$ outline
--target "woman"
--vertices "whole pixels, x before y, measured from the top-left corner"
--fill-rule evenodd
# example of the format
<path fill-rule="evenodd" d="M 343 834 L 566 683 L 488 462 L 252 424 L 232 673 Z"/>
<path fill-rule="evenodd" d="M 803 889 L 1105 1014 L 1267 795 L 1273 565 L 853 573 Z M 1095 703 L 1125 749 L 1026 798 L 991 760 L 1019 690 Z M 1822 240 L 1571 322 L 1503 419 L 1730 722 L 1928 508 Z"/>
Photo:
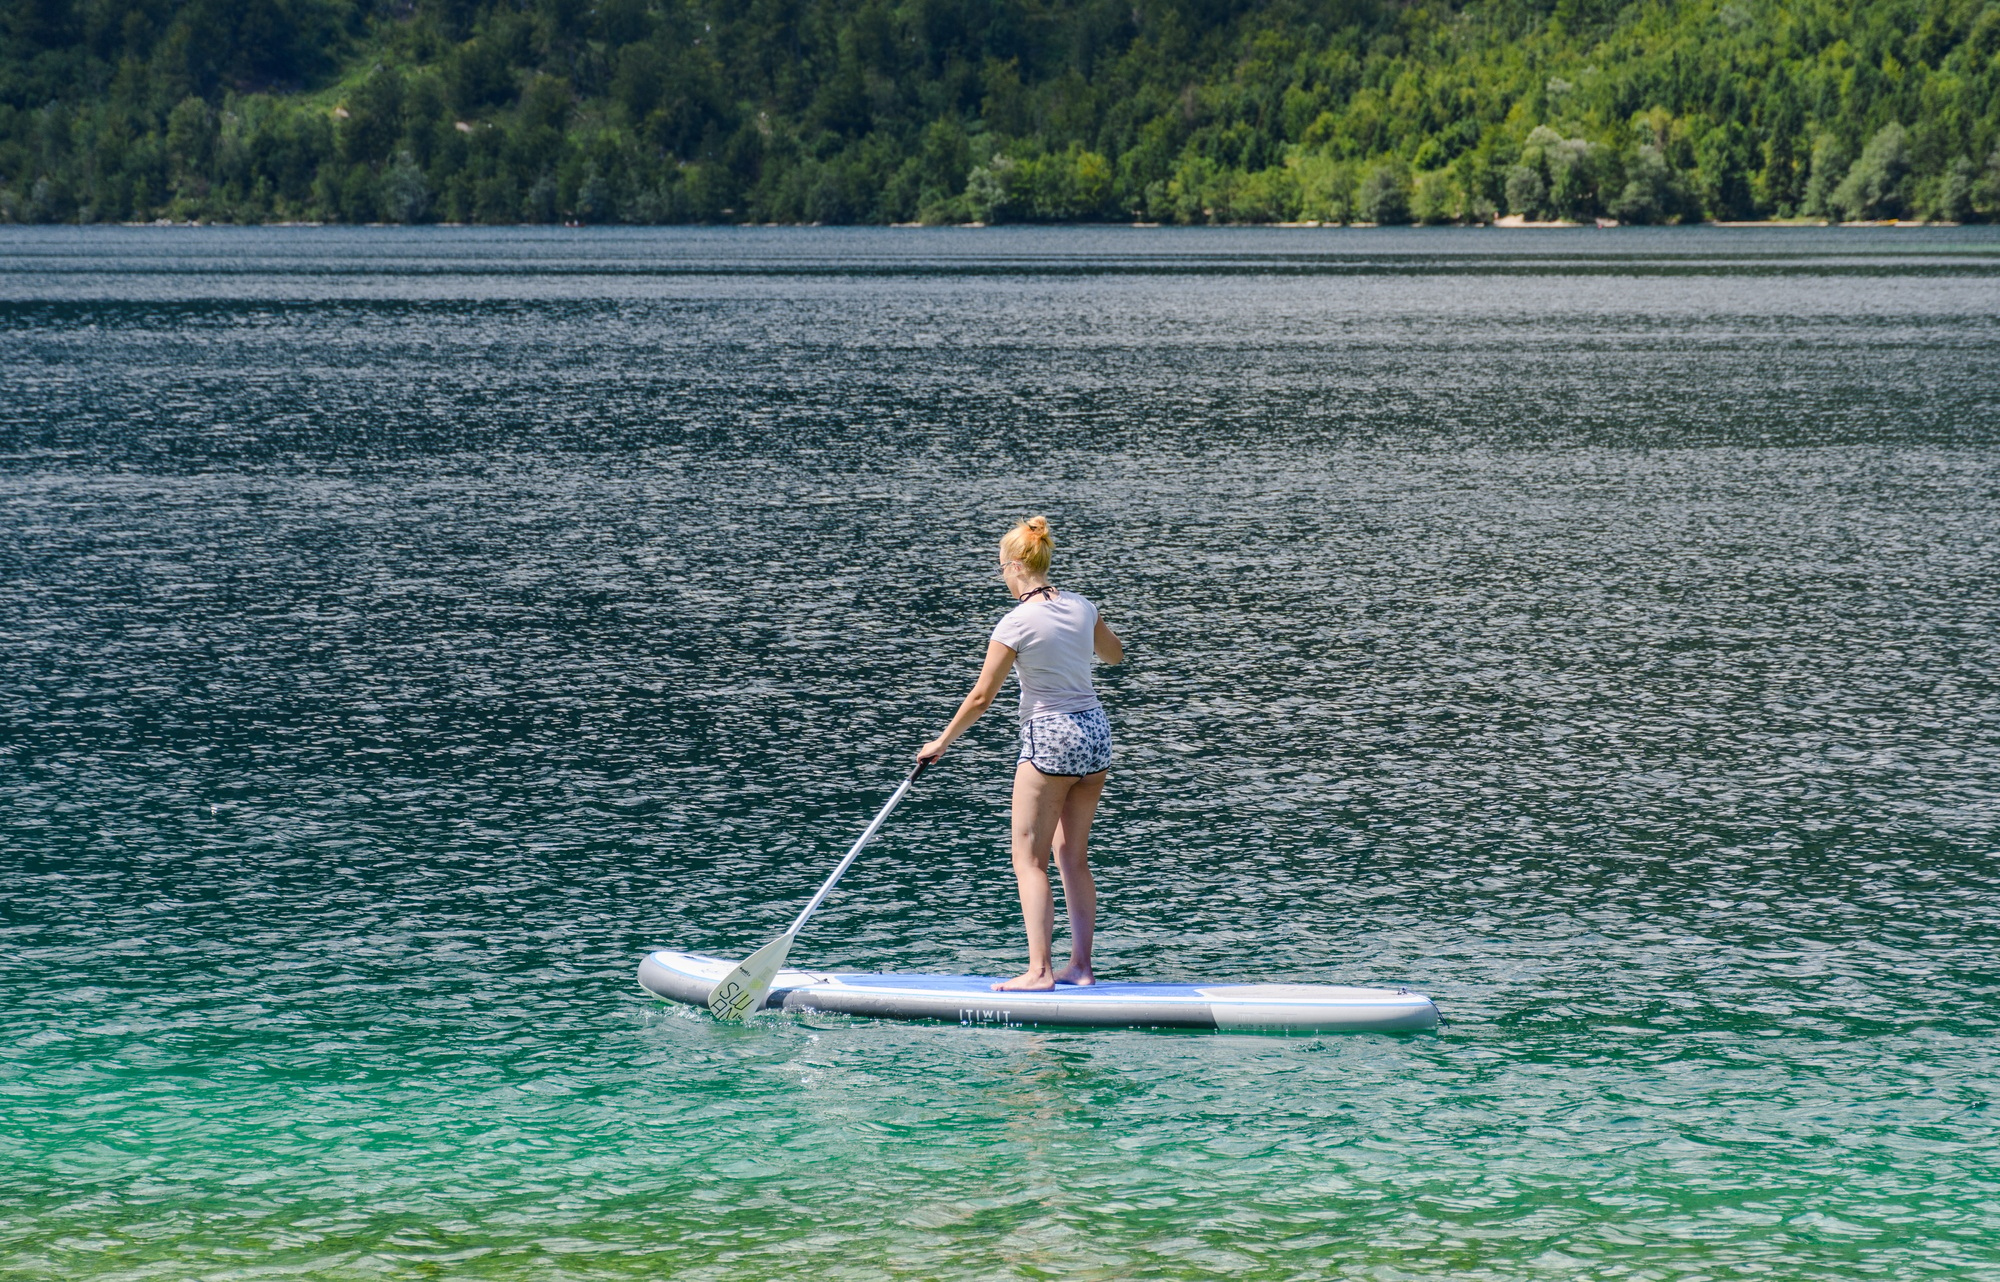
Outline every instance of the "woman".
<path fill-rule="evenodd" d="M 1114 664 L 1123 661 L 1123 646 L 1087 598 L 1049 585 L 1048 572 L 1053 544 L 1046 518 L 1037 516 L 1017 525 L 1001 539 L 999 572 L 1018 603 L 993 630 L 980 677 L 943 733 L 920 750 L 919 757 L 934 761 L 993 704 L 1010 669 L 1018 672 L 1020 689 L 1020 750 L 1012 793 L 1012 857 L 1029 943 L 1029 968 L 1019 977 L 992 985 L 996 991 L 1046 991 L 1060 984 L 1094 984 L 1091 954 L 1097 900 L 1085 849 L 1111 758 L 1111 728 L 1091 685 L 1092 654 Z M 1071 927 L 1071 957 L 1060 973 L 1052 967 L 1053 902 L 1047 871 L 1052 849 L 1059 870 Z"/>

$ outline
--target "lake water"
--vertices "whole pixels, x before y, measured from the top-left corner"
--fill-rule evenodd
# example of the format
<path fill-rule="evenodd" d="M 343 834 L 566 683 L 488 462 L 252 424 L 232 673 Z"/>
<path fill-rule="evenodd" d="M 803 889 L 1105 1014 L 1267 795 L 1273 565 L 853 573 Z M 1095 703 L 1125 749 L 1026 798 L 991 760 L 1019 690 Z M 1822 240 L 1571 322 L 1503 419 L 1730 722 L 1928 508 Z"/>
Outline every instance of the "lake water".
<path fill-rule="evenodd" d="M 0 229 L 0 919 L 0 1275 L 12 1278 L 1207 1278 L 1960 1278 L 2000 1275 L 2000 680 L 2000 235 L 1964 231 L 4 229 Z M 642 995 L 632 972 L 650 946 L 740 954 L 778 932 L 955 705 L 1007 600 L 990 568 L 997 534 L 1035 511 L 1055 523 L 1058 581 L 1095 597 L 1132 651 L 1101 683 L 1121 745 L 1093 847 L 1105 903 L 1100 967 L 1110 976 L 1409 984 L 1438 998 L 1447 1027 L 1403 1037 L 1027 1031 L 774 1016 L 733 1028 Z M 928 774 L 793 952 L 810 968 L 1011 972 L 1023 958 L 1004 840 L 1012 713 L 1000 710 Z"/>

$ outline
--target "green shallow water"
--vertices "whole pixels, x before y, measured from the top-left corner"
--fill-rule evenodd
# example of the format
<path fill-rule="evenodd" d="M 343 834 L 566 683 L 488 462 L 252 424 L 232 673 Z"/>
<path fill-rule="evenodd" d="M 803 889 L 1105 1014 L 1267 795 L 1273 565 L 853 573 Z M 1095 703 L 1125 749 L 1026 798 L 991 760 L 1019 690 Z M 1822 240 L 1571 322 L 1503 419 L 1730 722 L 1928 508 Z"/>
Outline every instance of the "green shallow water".
<path fill-rule="evenodd" d="M 30 1278 L 1968 1278 L 2000 1274 L 1999 873 L 2000 239 L 1988 232 L 530 231 L 0 229 L 0 930 L 0 1276 Z M 730 1028 L 639 994 L 632 969 L 650 946 L 741 952 L 779 931 L 961 694 L 1003 600 L 988 568 L 995 532 L 1033 510 L 1054 518 L 1061 580 L 1097 598 L 1133 650 L 1102 682 L 1121 752 L 1097 832 L 1106 970 L 1124 978 L 1406 983 L 1438 998 L 1448 1026 L 1405 1038 L 1033 1031 L 786 1017 Z M 798 945 L 812 967 L 999 972 L 1020 959 L 1003 837 L 1011 720 L 996 713 L 923 782 Z"/>

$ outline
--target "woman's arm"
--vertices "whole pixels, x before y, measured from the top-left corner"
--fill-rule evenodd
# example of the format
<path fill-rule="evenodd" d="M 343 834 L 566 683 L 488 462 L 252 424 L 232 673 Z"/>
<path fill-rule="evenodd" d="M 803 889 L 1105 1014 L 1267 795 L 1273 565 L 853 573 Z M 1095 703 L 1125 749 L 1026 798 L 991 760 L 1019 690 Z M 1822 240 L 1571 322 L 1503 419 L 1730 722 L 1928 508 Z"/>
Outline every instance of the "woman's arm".
<path fill-rule="evenodd" d="M 1106 663 L 1117 664 L 1122 662 L 1124 655 L 1124 646 L 1121 640 L 1104 622 L 1100 616 L 1095 623 L 1093 644 L 1096 655 Z"/>
<path fill-rule="evenodd" d="M 983 715 L 996 699 L 1002 685 L 1018 656 L 1015 650 L 998 641 L 990 641 L 982 670 L 974 686 L 943 733 L 920 750 L 918 756 L 929 761 L 941 757 L 952 742 Z"/>

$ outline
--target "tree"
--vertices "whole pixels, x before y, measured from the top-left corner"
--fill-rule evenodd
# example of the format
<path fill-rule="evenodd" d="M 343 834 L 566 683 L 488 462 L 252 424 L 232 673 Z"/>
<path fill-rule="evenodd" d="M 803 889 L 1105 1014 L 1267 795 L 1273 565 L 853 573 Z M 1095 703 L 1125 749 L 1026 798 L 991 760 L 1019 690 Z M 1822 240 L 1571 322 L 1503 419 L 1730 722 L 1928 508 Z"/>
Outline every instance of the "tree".
<path fill-rule="evenodd" d="M 1960 155 L 1950 162 L 1933 198 L 1928 216 L 1937 220 L 1951 222 L 1966 222 L 1973 214 L 1974 169 L 1970 159 Z"/>
<path fill-rule="evenodd" d="M 1765 22 L 1743 4 L 1441 0 L 1435 5 L 1238 0 L 1053 5 L 1014 0 L 781 0 L 752 6 L 711 0 L 107 0 L 16 0 L 0 17 L 0 218 L 74 220 L 172 215 L 204 218 L 961 221 L 1143 218 L 1184 222 L 1476 218 L 1500 205 L 1539 219 L 1611 212 L 1630 222 L 1804 212 L 1814 217 L 2000 217 L 2000 131 L 2000 13 L 1989 0 L 1871 0 L 1855 7 L 1812 3 Z"/>
<path fill-rule="evenodd" d="M 379 207 L 387 221 L 409 224 L 424 221 L 430 211 L 431 193 L 424 173 L 408 151 L 403 151 L 383 173 L 380 184 Z"/>
<path fill-rule="evenodd" d="M 1671 170 L 1660 147 L 1643 143 L 1635 149 L 1626 167 L 1627 180 L 1620 194 L 1609 206 L 1609 212 L 1622 222 L 1645 224 L 1665 221 L 1674 211 L 1678 203 Z"/>
<path fill-rule="evenodd" d="M 1975 180 L 1971 194 L 1973 210 L 1990 218 L 2000 215 L 2000 146 L 1996 146 L 1989 158 L 1982 174 Z"/>
<path fill-rule="evenodd" d="M 1911 167 L 1906 130 L 1899 124 L 1893 122 L 1884 126 L 1873 135 L 1830 198 L 1830 205 L 1850 220 L 1864 220 L 1907 217 L 1910 212 L 1908 195 Z"/>
<path fill-rule="evenodd" d="M 1400 224 L 1409 222 L 1409 192 L 1407 179 L 1400 167 L 1390 162 L 1372 167 L 1362 181 L 1359 194 L 1359 209 L 1364 220 L 1386 225 Z"/>
<path fill-rule="evenodd" d="M 1523 162 L 1516 163 L 1507 170 L 1505 182 L 1506 200 L 1509 212 L 1532 219 L 1541 219 L 1547 215 L 1548 189 L 1540 166 Z"/>
<path fill-rule="evenodd" d="M 1435 224 L 1456 220 L 1465 214 L 1463 196 L 1448 171 L 1438 170 L 1416 175 L 1411 185 L 1410 213 L 1413 220 L 1420 223 Z"/>
<path fill-rule="evenodd" d="M 1800 209 L 1804 216 L 1816 218 L 1838 217 L 1840 212 L 1833 195 L 1848 165 L 1847 155 L 1838 138 L 1829 133 L 1822 133 L 1815 140 L 1811 153 L 1809 177 Z"/>

